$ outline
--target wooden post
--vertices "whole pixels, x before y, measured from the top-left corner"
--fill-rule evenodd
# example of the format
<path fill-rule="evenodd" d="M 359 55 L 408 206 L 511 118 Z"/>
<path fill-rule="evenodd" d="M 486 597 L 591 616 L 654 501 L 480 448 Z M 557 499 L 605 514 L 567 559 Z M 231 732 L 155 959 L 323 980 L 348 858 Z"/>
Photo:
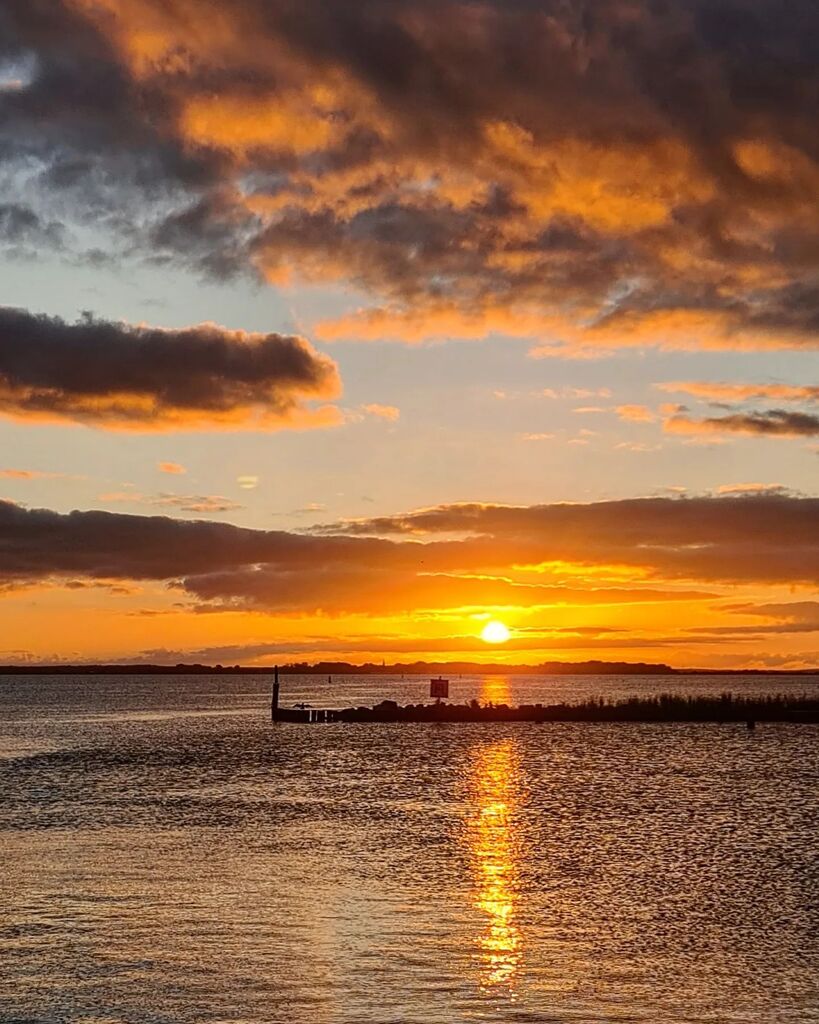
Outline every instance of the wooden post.
<path fill-rule="evenodd" d="M 277 665 L 274 670 L 274 679 L 271 704 L 271 720 L 275 721 L 278 717 L 279 695 L 280 689 L 278 667 Z"/>

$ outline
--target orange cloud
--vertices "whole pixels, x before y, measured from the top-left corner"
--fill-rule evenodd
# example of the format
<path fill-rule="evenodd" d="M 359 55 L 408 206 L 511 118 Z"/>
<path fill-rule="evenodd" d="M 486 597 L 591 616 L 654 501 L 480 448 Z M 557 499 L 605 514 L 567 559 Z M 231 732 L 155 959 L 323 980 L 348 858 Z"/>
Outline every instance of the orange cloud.
<path fill-rule="evenodd" d="M 665 419 L 663 426 L 667 432 L 693 435 L 729 433 L 751 436 L 787 438 L 819 436 L 819 416 L 777 409 L 760 412 L 732 413 L 724 416 L 696 419 L 683 414 L 677 414 Z"/>
<path fill-rule="evenodd" d="M 788 488 L 781 484 L 757 483 L 745 483 L 741 484 L 723 485 L 717 488 L 717 493 L 725 495 L 750 495 L 773 494 L 783 494 L 788 492 Z"/>
<path fill-rule="evenodd" d="M 180 120 L 180 129 L 185 139 L 200 145 L 224 147 L 245 158 L 255 149 L 269 149 L 298 156 L 327 149 L 339 129 L 332 121 L 332 105 L 322 111 L 306 97 L 296 94 L 289 99 L 280 97 L 255 99 L 229 96 L 202 96 L 191 99 L 184 108 Z"/>
<path fill-rule="evenodd" d="M 591 21 L 579 19 L 572 5 L 551 8 L 494 0 L 466 7 L 456 1 L 334 4 L 319 1 L 241 0 L 217 8 L 205 0 L 71 0 L 48 11 L 18 13 L 7 46 L 12 54 L 34 54 L 43 74 L 15 89 L 3 140 L 25 168 L 47 119 L 55 174 L 45 175 L 65 208 L 86 217 L 110 208 L 112 187 L 128 210 L 128 242 L 162 262 L 177 262 L 222 277 L 244 272 L 274 282 L 347 282 L 365 297 L 362 310 L 318 325 L 320 337 L 421 339 L 502 334 L 531 337 L 543 356 L 635 346 L 750 349 L 817 346 L 816 227 L 819 168 L 813 143 L 815 75 L 803 47 L 819 30 L 816 11 L 804 4 L 787 19 L 778 18 L 775 0 L 757 0 L 727 34 L 714 27 L 732 13 L 726 0 L 703 4 L 602 3 Z M 106 188 L 56 172 L 93 153 Z M 123 87 L 105 96 L 95 85 L 104 76 Z M 794 66 L 804 88 L 791 87 Z"/>
<path fill-rule="evenodd" d="M 172 475 L 182 475 L 187 473 L 187 469 L 179 463 L 171 462 L 157 462 L 157 468 L 160 472 Z"/>
<path fill-rule="evenodd" d="M 36 471 L 32 471 L 15 469 L 5 469 L 0 471 L 0 477 L 8 479 L 32 479 L 37 477 L 40 475 Z"/>
<path fill-rule="evenodd" d="M 655 387 L 669 393 L 684 393 L 702 399 L 720 402 L 742 402 L 757 399 L 767 399 L 800 402 L 810 402 L 819 400 L 819 386 L 801 386 L 777 384 L 746 384 L 723 382 L 684 381 L 657 383 Z"/>
<path fill-rule="evenodd" d="M 656 418 L 653 412 L 647 407 L 643 405 L 618 405 L 615 410 L 620 419 L 630 422 L 641 423 L 649 423 L 654 422 Z"/>
<path fill-rule="evenodd" d="M 24 480 L 47 479 L 69 479 L 78 480 L 85 479 L 85 476 L 67 474 L 56 472 L 48 472 L 36 470 L 15 469 L 10 468 L 0 470 L 0 478 L 7 479 Z"/>

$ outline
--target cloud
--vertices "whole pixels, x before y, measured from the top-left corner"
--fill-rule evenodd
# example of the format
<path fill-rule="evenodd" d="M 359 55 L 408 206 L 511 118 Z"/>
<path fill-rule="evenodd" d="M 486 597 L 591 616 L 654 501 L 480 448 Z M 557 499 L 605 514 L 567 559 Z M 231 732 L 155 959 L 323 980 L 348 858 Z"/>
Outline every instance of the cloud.
<path fill-rule="evenodd" d="M 119 492 L 112 492 L 99 495 L 99 500 L 108 503 L 122 502 L 146 505 L 159 508 L 176 508 L 183 512 L 202 513 L 221 513 L 243 509 L 242 505 L 220 495 L 180 495 L 163 492 L 152 496 L 146 496 L 134 491 L 127 490 Z"/>
<path fill-rule="evenodd" d="M 181 464 L 173 462 L 160 462 L 156 464 L 158 470 L 163 473 L 173 475 L 183 475 L 187 473 L 187 469 Z"/>
<path fill-rule="evenodd" d="M 62 479 L 79 480 L 86 479 L 85 475 L 65 474 L 66 473 L 10 468 L 0 469 L 0 478 L 4 479 L 23 480 L 50 479 Z"/>
<path fill-rule="evenodd" d="M 765 619 L 764 623 L 749 625 L 730 625 L 701 628 L 699 632 L 716 635 L 739 637 L 746 633 L 758 636 L 819 632 L 819 601 L 802 601 L 797 602 L 754 604 L 749 603 L 743 604 L 724 605 L 722 610 L 734 614 Z"/>
<path fill-rule="evenodd" d="M 375 403 L 371 403 L 361 406 L 362 410 L 373 417 L 383 419 L 392 422 L 396 422 L 400 417 L 400 410 L 394 406 Z"/>
<path fill-rule="evenodd" d="M 0 584 L 11 586 L 59 580 L 159 581 L 181 591 L 196 609 L 208 611 L 254 610 L 293 614 L 413 614 L 425 610 L 588 607 L 703 601 L 714 598 L 714 584 L 753 583 L 815 586 L 819 580 L 819 500 L 775 493 L 752 496 L 684 499 L 652 498 L 573 505 L 509 506 L 469 504 L 446 505 L 404 514 L 315 527 L 305 532 L 250 530 L 223 523 L 96 511 L 62 514 L 0 502 Z M 210 512 L 221 499 L 159 494 L 159 506 Z"/>
<path fill-rule="evenodd" d="M 395 423 L 400 417 L 400 411 L 397 407 L 375 403 L 367 403 L 343 412 L 343 421 L 348 424 L 359 424 L 369 419 L 380 419 Z"/>
<path fill-rule="evenodd" d="M 693 601 L 706 599 L 707 592 L 692 590 L 677 592 L 658 589 L 600 588 L 590 591 L 575 587 L 517 583 L 501 577 L 464 575 L 460 573 L 420 573 L 389 567 L 331 565 L 302 567 L 296 571 L 276 570 L 261 566 L 202 575 L 185 579 L 185 589 L 200 600 L 243 610 L 250 608 L 294 612 L 394 615 L 440 609 L 562 605 L 649 604 L 671 600 Z"/>
<path fill-rule="evenodd" d="M 643 423 L 652 423 L 656 418 L 653 412 L 647 407 L 643 405 L 618 405 L 615 411 L 620 419 L 628 422 Z"/>
<path fill-rule="evenodd" d="M 75 324 L 18 309 L 0 308 L 0 414 L 14 419 L 73 422 L 110 429 L 154 431 L 202 429 L 275 429 L 336 423 L 338 412 L 327 407 L 315 409 L 307 403 L 335 397 L 341 390 L 336 365 L 300 338 L 275 334 L 252 334 L 207 324 L 181 329 L 164 329 L 115 323 L 87 316 Z"/>
<path fill-rule="evenodd" d="M 739 582 L 815 583 L 819 575 L 819 499 L 784 495 L 765 495 L 683 498 L 645 498 L 582 504 L 558 504 L 534 506 L 509 506 L 473 503 L 444 505 L 400 515 L 376 517 L 315 527 L 317 533 L 375 537 L 410 537 L 416 540 L 460 534 L 465 545 L 502 552 L 515 564 L 533 566 L 556 559 L 583 565 L 618 564 L 644 569 L 657 578 Z"/>
<path fill-rule="evenodd" d="M 157 507 L 171 507 L 180 509 L 180 511 L 200 513 L 222 513 L 242 509 L 242 505 L 224 497 L 216 495 L 180 495 L 161 493 L 148 502 Z"/>
<path fill-rule="evenodd" d="M 778 622 L 800 627 L 819 630 L 819 602 L 812 601 L 757 604 L 739 604 L 726 606 L 726 610 L 745 615 L 763 617 Z"/>
<path fill-rule="evenodd" d="M 320 503 L 313 502 L 295 510 L 290 514 L 307 515 L 327 511 L 327 506 Z"/>
<path fill-rule="evenodd" d="M 743 402 L 751 400 L 768 399 L 783 401 L 810 402 L 819 400 L 819 386 L 801 386 L 778 384 L 748 384 L 725 382 L 678 381 L 658 383 L 654 387 L 669 393 L 684 393 L 698 398 L 719 402 Z"/>
<path fill-rule="evenodd" d="M 276 512 L 270 513 L 275 517 L 313 516 L 327 511 L 327 506 L 320 503 L 311 502 L 301 507 L 282 512 Z"/>
<path fill-rule="evenodd" d="M 691 434 L 733 433 L 754 436 L 785 437 L 809 437 L 819 435 L 819 415 L 791 411 L 780 409 L 773 409 L 760 412 L 732 413 L 726 416 L 697 419 L 680 414 L 669 417 L 663 422 L 664 430 L 670 433 Z"/>
<path fill-rule="evenodd" d="M 624 345 L 755 348 L 815 347 L 819 330 L 817 191 L 819 180 L 815 135 L 817 6 L 797 0 L 784 18 L 777 0 L 694 0 L 673 4 L 599 2 L 591 7 L 524 0 L 491 0 L 466 6 L 456 0 L 361 0 L 353 4 L 244 0 L 221 6 L 217 20 L 208 0 L 57 0 L 48 4 L 6 0 L 0 34 L 11 67 L 30 59 L 32 69 L 1 94 L 0 150 L 21 195 L 45 225 L 60 208 L 109 235 L 112 254 L 138 254 L 159 266 L 189 266 L 220 278 L 243 273 L 268 281 L 346 282 L 365 298 L 362 308 L 320 326 L 325 339 L 480 337 L 496 332 L 537 339 L 542 352 L 597 351 Z"/>
<path fill-rule="evenodd" d="M 642 442 L 621 442 L 614 445 L 615 450 L 622 450 L 637 453 L 652 453 L 661 450 L 662 445 L 656 444 L 649 444 Z"/>
<path fill-rule="evenodd" d="M 35 211 L 28 206 L 14 203 L 0 203 L 0 242 L 8 246 L 7 253 L 21 255 L 29 254 L 39 248 L 49 248 L 52 252 L 61 250 L 64 245 L 64 228 L 58 221 L 45 222 Z"/>
<path fill-rule="evenodd" d="M 537 394 L 543 397 L 553 399 L 569 399 L 612 398 L 612 393 L 610 389 L 603 387 L 595 389 L 572 387 L 565 387 L 559 390 L 548 388 L 542 390 Z"/>
<path fill-rule="evenodd" d="M 773 483 L 744 483 L 742 484 L 722 485 L 717 488 L 717 493 L 721 495 L 749 495 L 772 494 L 788 494 L 790 489 L 781 484 Z"/>

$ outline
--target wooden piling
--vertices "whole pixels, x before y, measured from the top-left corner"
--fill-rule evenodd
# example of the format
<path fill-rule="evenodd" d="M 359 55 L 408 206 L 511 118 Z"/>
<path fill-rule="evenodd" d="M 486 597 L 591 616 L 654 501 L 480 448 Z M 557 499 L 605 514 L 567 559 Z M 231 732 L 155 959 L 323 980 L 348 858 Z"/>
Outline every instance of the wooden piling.
<path fill-rule="evenodd" d="M 280 688 L 278 666 L 274 667 L 274 679 L 271 703 L 271 720 L 274 721 L 278 718 L 279 696 Z"/>

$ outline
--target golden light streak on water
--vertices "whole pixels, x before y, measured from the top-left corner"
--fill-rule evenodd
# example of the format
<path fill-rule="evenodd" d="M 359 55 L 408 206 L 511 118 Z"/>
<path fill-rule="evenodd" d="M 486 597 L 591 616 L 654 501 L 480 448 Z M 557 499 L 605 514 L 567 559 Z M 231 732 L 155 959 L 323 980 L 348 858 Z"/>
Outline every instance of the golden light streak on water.
<path fill-rule="evenodd" d="M 515 921 L 519 884 L 520 853 L 514 818 L 519 792 L 520 768 L 516 738 L 508 738 L 475 750 L 472 774 L 477 811 L 471 823 L 470 842 L 476 884 L 473 905 L 485 918 L 485 925 L 476 942 L 480 971 L 480 986 L 484 991 L 506 988 L 513 999 L 517 973 L 523 956 L 523 936 Z"/>

